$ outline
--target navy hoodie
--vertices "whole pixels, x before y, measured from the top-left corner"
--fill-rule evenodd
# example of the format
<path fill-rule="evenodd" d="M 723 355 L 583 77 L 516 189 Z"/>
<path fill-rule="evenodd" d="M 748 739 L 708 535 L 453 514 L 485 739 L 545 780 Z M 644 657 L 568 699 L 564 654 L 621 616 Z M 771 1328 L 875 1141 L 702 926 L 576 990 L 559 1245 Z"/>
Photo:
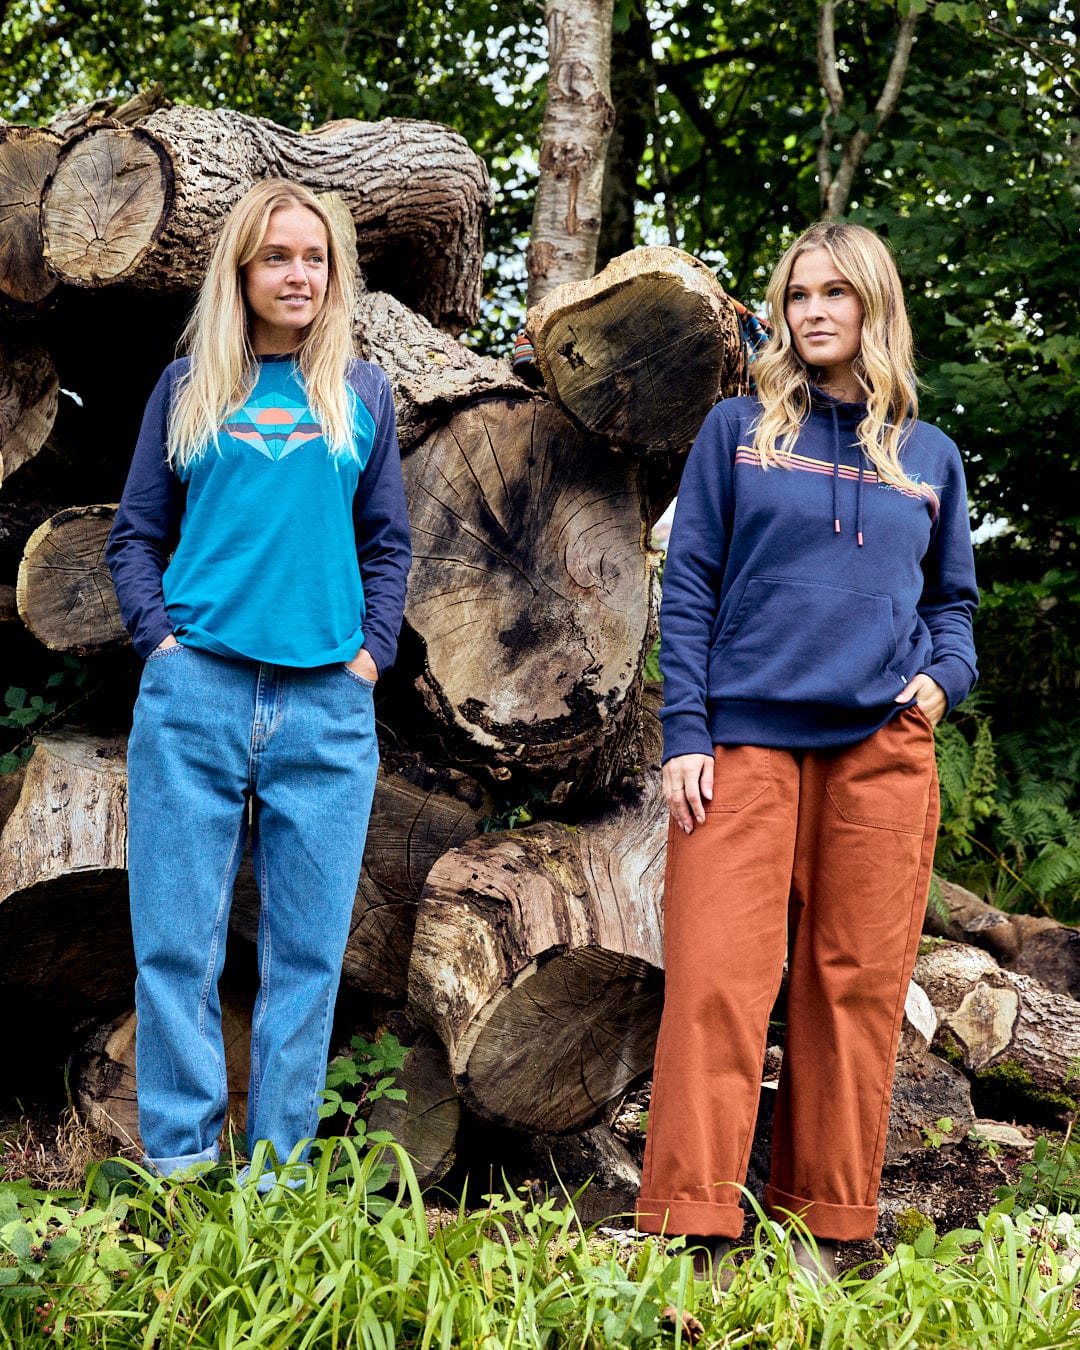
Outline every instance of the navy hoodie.
<path fill-rule="evenodd" d="M 916 494 L 881 481 L 856 440 L 865 405 L 839 403 L 817 391 L 787 466 L 762 467 L 751 446 L 761 408 L 756 399 L 741 397 L 720 402 L 707 416 L 684 468 L 665 566 L 661 609 L 664 759 L 687 753 L 712 754 L 714 744 L 743 744 L 796 749 L 849 745 L 872 734 L 902 709 L 894 700 L 912 676 L 925 671 L 944 689 L 950 710 L 966 696 L 977 679 L 971 617 L 978 602 L 963 469 L 955 443 L 935 428 L 918 421 L 900 453 L 905 473 L 925 490 Z"/>

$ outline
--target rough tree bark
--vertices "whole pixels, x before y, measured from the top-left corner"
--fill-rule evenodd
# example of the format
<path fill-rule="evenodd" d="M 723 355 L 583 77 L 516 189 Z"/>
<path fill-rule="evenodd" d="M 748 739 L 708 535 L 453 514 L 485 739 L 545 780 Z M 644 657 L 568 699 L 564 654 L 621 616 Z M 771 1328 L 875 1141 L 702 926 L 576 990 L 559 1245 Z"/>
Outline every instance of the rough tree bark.
<path fill-rule="evenodd" d="M 540 152 L 540 172 L 527 257 L 529 306 L 533 305 L 557 285 L 591 276 L 595 267 L 606 150 L 615 114 L 610 97 L 610 62 L 613 0 L 545 0 L 544 10 L 548 33 L 548 83 Z"/>
<path fill-rule="evenodd" d="M 177 291 L 198 287 L 220 222 L 255 180 L 275 175 L 302 182 L 316 192 L 337 191 L 343 196 L 357 225 L 359 258 L 374 285 L 385 287 L 437 325 L 457 332 L 475 319 L 479 303 L 483 220 L 492 197 L 485 167 L 456 133 L 434 123 L 390 119 L 378 123 L 336 122 L 303 134 L 231 110 L 176 107 L 156 112 L 135 127 L 92 125 L 66 141 L 41 201 L 44 248 L 50 266 L 64 280 L 83 287 L 124 283 L 150 290 Z"/>

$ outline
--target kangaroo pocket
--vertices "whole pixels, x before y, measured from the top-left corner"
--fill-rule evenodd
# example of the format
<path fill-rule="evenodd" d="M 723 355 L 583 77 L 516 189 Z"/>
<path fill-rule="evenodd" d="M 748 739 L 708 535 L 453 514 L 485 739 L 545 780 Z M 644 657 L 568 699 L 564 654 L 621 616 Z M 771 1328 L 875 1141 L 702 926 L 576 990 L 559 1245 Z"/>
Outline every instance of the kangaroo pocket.
<path fill-rule="evenodd" d="M 896 648 L 891 597 L 825 583 L 753 576 L 729 622 L 724 625 L 709 658 L 708 691 L 710 699 L 749 699 L 868 708 L 891 700 L 905 683 L 901 676 L 889 669 Z"/>

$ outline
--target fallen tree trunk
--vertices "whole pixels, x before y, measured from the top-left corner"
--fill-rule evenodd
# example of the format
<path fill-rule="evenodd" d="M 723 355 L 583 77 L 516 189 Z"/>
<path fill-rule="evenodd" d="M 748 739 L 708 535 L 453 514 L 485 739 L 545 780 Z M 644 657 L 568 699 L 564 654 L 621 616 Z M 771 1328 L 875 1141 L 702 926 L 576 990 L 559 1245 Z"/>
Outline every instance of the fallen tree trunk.
<path fill-rule="evenodd" d="M 87 654 L 124 645 L 128 641 L 104 553 L 117 508 L 113 505 L 71 507 L 51 517 L 34 531 L 27 543 L 18 573 L 17 600 L 20 617 L 37 639 L 51 650 Z"/>
<path fill-rule="evenodd" d="M 47 440 L 56 418 L 59 389 L 59 380 L 49 353 L 36 343 L 0 341 L 0 484 L 38 452 Z"/>
<path fill-rule="evenodd" d="M 1043 916 L 1006 913 L 959 885 L 936 879 L 941 905 L 929 905 L 924 926 L 925 933 L 976 946 L 987 951 L 1005 968 L 1031 977 L 1054 992 L 1080 999 L 1080 929 Z"/>
<path fill-rule="evenodd" d="M 649 246 L 618 256 L 596 277 L 559 287 L 528 312 L 526 326 L 549 397 L 585 432 L 606 437 L 633 454 L 666 453 L 688 449 L 710 408 L 718 399 L 745 392 L 745 358 L 737 314 L 712 272 L 702 262 L 675 248 Z"/>
<path fill-rule="evenodd" d="M 492 200 L 486 169 L 458 134 L 436 123 L 389 119 L 376 123 L 337 121 L 304 134 L 232 110 L 174 107 L 156 112 L 134 127 L 95 125 L 73 135 L 63 147 L 41 202 L 44 249 L 50 266 L 63 279 L 79 287 L 125 283 L 145 290 L 172 291 L 195 289 L 201 281 L 217 230 L 227 213 L 255 181 L 275 175 L 300 182 L 317 192 L 339 191 L 356 222 L 359 259 L 374 287 L 389 290 L 437 325 L 457 332 L 476 319 L 479 304 L 483 220 Z"/>
<path fill-rule="evenodd" d="M 668 817 L 659 786 L 659 726 L 652 717 L 647 722 L 647 757 L 620 807 L 574 829 L 555 822 L 481 837 L 445 855 L 430 872 L 418 913 L 409 978 L 410 1008 L 434 1028 L 447 1050 L 451 1072 L 465 1103 L 485 1119 L 517 1129 L 561 1134 L 593 1124 L 605 1106 L 651 1065 L 662 1000 L 661 892 Z"/>
<path fill-rule="evenodd" d="M 72 733 L 40 735 L 23 777 L 21 793 L 0 834 L 0 997 L 6 1017 L 31 1018 L 37 1034 L 64 1033 L 86 1019 L 112 1016 L 129 1001 L 135 975 L 127 900 L 126 847 L 127 830 L 125 749 L 122 740 Z"/>
<path fill-rule="evenodd" d="M 424 669 L 418 685 L 428 709 L 467 759 L 491 766 L 504 777 L 517 768 L 551 782 L 572 780 L 579 793 L 612 780 L 636 731 L 637 694 L 643 662 L 652 639 L 652 564 L 641 545 L 641 505 L 632 465 L 600 443 L 581 436 L 543 399 L 514 402 L 487 400 L 460 411 L 409 454 L 404 466 L 415 557 L 405 621 L 423 644 Z"/>
<path fill-rule="evenodd" d="M 19 308 L 30 308 L 41 304 L 58 286 L 57 278 L 45 267 L 40 218 L 40 206 L 44 185 L 55 168 L 63 137 L 45 129 L 14 125 L 0 125 L 0 294 Z"/>
<path fill-rule="evenodd" d="M 1070 997 L 1054 993 L 1027 976 L 1002 970 L 990 956 L 976 948 L 945 943 L 918 957 L 914 976 L 931 1000 L 939 1020 L 933 1046 L 944 1054 L 959 1054 L 967 1071 L 981 1076 L 997 1069 L 999 1077 L 1013 1076 L 1019 1086 L 1022 1082 L 1042 1092 L 1067 1092 L 1080 1054 L 1080 1004 Z"/>

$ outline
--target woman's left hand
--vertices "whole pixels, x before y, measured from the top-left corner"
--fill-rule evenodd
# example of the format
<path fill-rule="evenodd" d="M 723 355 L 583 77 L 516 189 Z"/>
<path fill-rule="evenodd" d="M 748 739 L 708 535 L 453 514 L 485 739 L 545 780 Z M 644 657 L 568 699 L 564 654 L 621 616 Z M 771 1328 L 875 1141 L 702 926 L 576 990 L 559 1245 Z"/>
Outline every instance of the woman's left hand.
<path fill-rule="evenodd" d="M 932 726 L 936 726 L 947 710 L 947 698 L 942 687 L 927 674 L 919 672 L 894 699 L 898 703 L 909 703 L 914 698 L 918 707 Z"/>
<path fill-rule="evenodd" d="M 374 683 L 378 681 L 379 675 L 376 665 L 366 649 L 362 648 L 350 662 L 346 663 L 348 669 L 357 675 Z"/>

